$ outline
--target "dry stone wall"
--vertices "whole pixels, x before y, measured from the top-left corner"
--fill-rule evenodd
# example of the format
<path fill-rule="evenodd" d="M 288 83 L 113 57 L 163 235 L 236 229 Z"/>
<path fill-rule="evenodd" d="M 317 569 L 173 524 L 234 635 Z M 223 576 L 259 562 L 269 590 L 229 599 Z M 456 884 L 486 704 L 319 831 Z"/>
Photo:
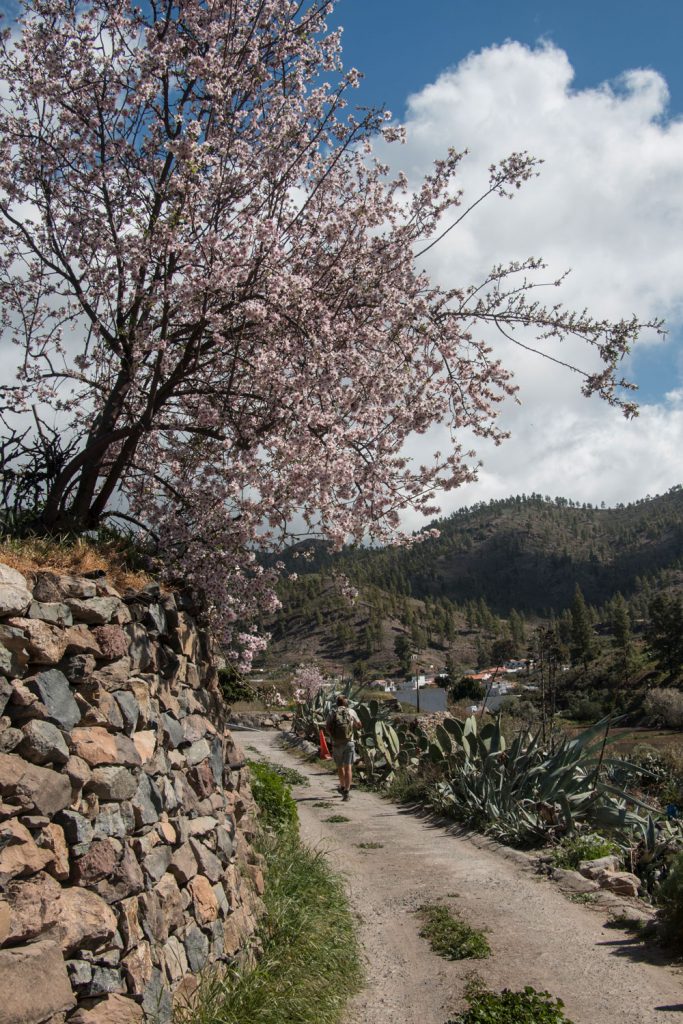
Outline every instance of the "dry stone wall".
<path fill-rule="evenodd" d="M 169 1020 L 174 1002 L 191 997 L 197 973 L 207 964 L 251 957 L 263 883 L 260 860 L 251 847 L 254 809 L 242 754 L 227 730 L 207 636 L 199 630 L 183 600 L 152 585 L 141 591 L 119 593 L 101 574 L 76 578 L 45 571 L 24 575 L 0 563 L 0 1018 L 4 1024 L 140 1024 L 144 1019 Z"/>

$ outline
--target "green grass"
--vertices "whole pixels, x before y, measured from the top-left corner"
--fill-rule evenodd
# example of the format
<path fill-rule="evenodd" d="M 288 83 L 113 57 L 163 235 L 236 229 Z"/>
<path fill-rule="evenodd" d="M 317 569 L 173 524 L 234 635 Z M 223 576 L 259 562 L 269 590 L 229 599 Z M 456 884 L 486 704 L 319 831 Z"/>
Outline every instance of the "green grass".
<path fill-rule="evenodd" d="M 321 800 L 322 801 L 317 801 L 312 804 L 313 807 L 328 809 L 334 806 L 331 801 Z"/>
<path fill-rule="evenodd" d="M 343 815 L 337 814 L 322 820 L 325 822 L 328 823 L 344 823 L 352 820 Z"/>
<path fill-rule="evenodd" d="M 426 904 L 419 908 L 418 912 L 424 923 L 419 935 L 428 940 L 433 951 L 444 958 L 452 960 L 471 959 L 484 959 L 492 953 L 484 934 L 454 917 L 446 906 L 435 904 Z"/>
<path fill-rule="evenodd" d="M 619 847 L 615 842 L 596 833 L 581 835 L 576 835 L 564 840 L 553 852 L 553 863 L 557 868 L 578 869 L 580 861 L 597 859 L 614 854 L 621 857 L 622 853 Z"/>
<path fill-rule="evenodd" d="M 273 834 L 261 834 L 256 845 L 267 861 L 265 900 L 266 913 L 259 928 L 264 950 L 256 964 L 220 973 L 216 969 L 203 972 L 190 1008 L 176 1008 L 173 1024 L 321 1024 L 337 1024 L 343 1016 L 347 1000 L 362 986 L 363 974 L 354 918 L 349 908 L 341 878 L 333 872 L 322 854 L 308 849 L 301 844 L 297 831 L 282 823 L 276 814 Z M 262 765 L 262 774 L 269 772 L 270 780 L 282 781 L 276 773 Z"/>
<path fill-rule="evenodd" d="M 384 843 L 369 841 L 367 842 L 363 842 L 356 844 L 357 848 L 365 850 L 371 850 L 380 849 L 384 847 Z"/>
<path fill-rule="evenodd" d="M 262 762 L 248 761 L 252 792 L 261 812 L 261 823 L 264 828 L 269 828 L 278 832 L 284 830 L 298 830 L 298 819 L 296 807 L 289 787 L 272 765 Z"/>

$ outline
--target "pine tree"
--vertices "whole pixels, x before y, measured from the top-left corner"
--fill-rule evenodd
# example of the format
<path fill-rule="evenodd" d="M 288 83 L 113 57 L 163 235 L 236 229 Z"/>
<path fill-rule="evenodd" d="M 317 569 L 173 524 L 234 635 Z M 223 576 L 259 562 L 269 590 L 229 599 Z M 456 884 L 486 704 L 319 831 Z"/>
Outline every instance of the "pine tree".
<path fill-rule="evenodd" d="M 572 624 L 571 641 L 571 655 L 574 663 L 582 661 L 585 669 L 593 656 L 593 632 L 589 612 L 579 585 L 577 583 L 571 607 Z"/>

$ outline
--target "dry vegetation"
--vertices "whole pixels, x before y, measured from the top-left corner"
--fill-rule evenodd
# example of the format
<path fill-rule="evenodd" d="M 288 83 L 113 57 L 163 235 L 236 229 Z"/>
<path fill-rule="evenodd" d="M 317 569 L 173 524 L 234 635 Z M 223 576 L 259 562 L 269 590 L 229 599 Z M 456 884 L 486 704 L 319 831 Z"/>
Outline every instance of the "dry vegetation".
<path fill-rule="evenodd" d="M 71 541 L 35 537 L 18 540 L 7 538 L 0 539 L 0 561 L 24 574 L 39 571 L 53 571 L 59 573 L 80 575 L 99 570 L 105 571 L 112 584 L 120 589 L 138 589 L 152 582 L 152 575 L 130 567 L 130 550 L 118 541 L 97 541 L 81 538 Z"/>

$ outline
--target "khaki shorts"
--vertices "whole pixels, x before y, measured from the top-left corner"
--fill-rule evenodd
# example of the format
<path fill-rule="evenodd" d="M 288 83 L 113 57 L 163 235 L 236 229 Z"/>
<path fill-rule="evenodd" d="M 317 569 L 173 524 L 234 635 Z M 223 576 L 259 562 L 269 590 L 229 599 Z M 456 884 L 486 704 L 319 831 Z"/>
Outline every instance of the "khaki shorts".
<path fill-rule="evenodd" d="M 355 745 L 353 740 L 344 744 L 338 745 L 333 745 L 333 756 L 335 763 L 338 767 L 352 765 L 355 760 Z"/>

